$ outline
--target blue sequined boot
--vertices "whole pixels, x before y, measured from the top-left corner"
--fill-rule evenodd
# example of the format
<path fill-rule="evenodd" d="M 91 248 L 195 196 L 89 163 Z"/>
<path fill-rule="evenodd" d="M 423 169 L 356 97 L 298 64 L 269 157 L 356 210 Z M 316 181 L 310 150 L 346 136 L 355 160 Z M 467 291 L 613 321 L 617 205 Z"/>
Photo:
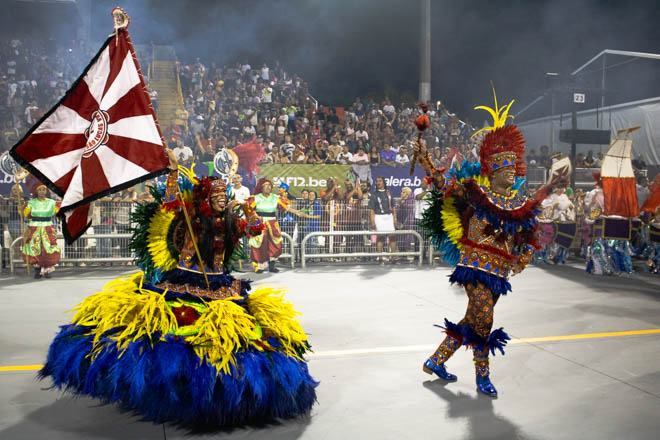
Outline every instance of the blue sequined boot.
<path fill-rule="evenodd" d="M 489 368 L 488 349 L 482 350 L 477 350 L 475 347 L 474 352 L 474 359 L 476 374 L 476 382 L 478 391 L 490 397 L 497 397 L 497 391 L 491 382 L 489 376 Z"/>
<path fill-rule="evenodd" d="M 423 371 L 429 374 L 435 374 L 441 378 L 448 381 L 456 381 L 458 377 L 446 371 L 444 364 L 461 345 L 460 341 L 448 335 L 432 356 L 428 359 L 426 361 L 423 366 Z"/>
<path fill-rule="evenodd" d="M 428 374 L 435 374 L 439 377 L 445 380 L 450 381 L 457 381 L 457 376 L 448 372 L 443 364 L 435 364 L 431 359 L 427 359 L 423 366 L 423 371 Z"/>

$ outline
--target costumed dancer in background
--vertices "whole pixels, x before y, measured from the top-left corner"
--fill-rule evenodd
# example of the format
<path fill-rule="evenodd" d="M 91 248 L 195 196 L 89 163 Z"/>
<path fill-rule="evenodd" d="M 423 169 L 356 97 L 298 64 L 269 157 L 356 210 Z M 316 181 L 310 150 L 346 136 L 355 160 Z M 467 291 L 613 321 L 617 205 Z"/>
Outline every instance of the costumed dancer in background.
<path fill-rule="evenodd" d="M 22 249 L 24 261 L 28 264 L 35 266 L 35 279 L 50 278 L 55 266 L 60 261 L 60 249 L 57 243 L 56 233 L 52 218 L 58 211 L 57 201 L 47 198 L 48 190 L 46 186 L 42 184 L 36 188 L 36 197 L 28 201 L 23 211 L 23 216 L 28 218 L 28 224 Z"/>
<path fill-rule="evenodd" d="M 276 259 L 282 254 L 282 237 L 280 227 L 277 218 L 277 212 L 289 212 L 301 216 L 305 216 L 303 213 L 290 207 L 288 198 L 282 197 L 273 193 L 273 184 L 269 179 L 263 178 L 258 181 L 254 191 L 255 195 L 250 197 L 247 202 L 251 209 L 255 211 L 263 220 L 265 228 L 263 234 L 250 238 L 248 244 L 251 249 L 251 257 L 256 273 L 263 273 L 267 268 L 269 272 L 275 273 L 280 271 L 275 266 Z"/>
<path fill-rule="evenodd" d="M 618 275 L 622 273 L 632 273 L 633 269 L 631 256 L 632 250 L 629 240 L 608 238 L 604 233 L 602 225 L 609 217 L 604 215 L 605 209 L 605 197 L 600 173 L 593 173 L 596 187 L 585 195 L 585 222 L 590 235 L 586 252 L 586 272 L 595 275 Z M 619 216 L 612 216 L 611 219 L 623 219 Z"/>
<path fill-rule="evenodd" d="M 431 157 L 422 143 L 418 142 L 414 147 L 421 164 L 435 185 L 431 206 L 425 211 L 423 225 L 430 231 L 434 243 L 444 255 L 445 260 L 456 266 L 450 278 L 450 283 L 457 283 L 465 288 L 468 298 L 467 313 L 457 324 L 445 319 L 446 338 L 424 364 L 423 369 L 428 374 L 435 374 L 446 380 L 457 380 L 456 376 L 446 370 L 445 364 L 461 345 L 473 347 L 477 389 L 487 396 L 496 396 L 497 392 L 490 379 L 489 354 L 499 349 L 502 353 L 509 337 L 502 328 L 492 331 L 494 307 L 500 296 L 512 290 L 507 278 L 522 271 L 530 261 L 534 250 L 540 248 L 536 240 L 538 207 L 553 186 L 565 180 L 568 170 L 564 169 L 552 176 L 550 184 L 537 192 L 539 200 L 528 199 L 512 189 L 517 176 L 524 176 L 526 171 L 522 156 L 525 150 L 523 137 L 515 126 L 504 126 L 512 102 L 500 108 L 495 99 L 495 109 L 479 108 L 488 110 L 494 118 L 494 126 L 481 129 L 489 132 L 482 141 L 479 154 L 480 164 L 470 164 L 465 160 L 459 169 L 451 169 L 448 175 L 434 167 Z"/>
<path fill-rule="evenodd" d="M 173 166 L 166 185 L 152 191 L 155 201 L 139 205 L 132 220 L 137 224 L 130 242 L 138 265 L 144 271 L 109 282 L 102 291 L 88 297 L 78 306 L 72 323 L 63 327 L 51 345 L 47 361 L 40 373 L 41 377 L 51 377 L 56 386 L 116 403 L 156 423 L 170 422 L 197 430 L 233 427 L 307 415 L 314 403 L 316 383 L 309 374 L 303 355 L 309 348 L 306 335 L 295 318 L 298 314 L 283 297 L 283 289 L 261 287 L 249 294 L 251 282 L 234 278 L 231 274 L 233 263 L 240 255 L 240 238 L 247 235 L 253 238 L 260 235 L 264 225 L 248 204 L 242 204 L 244 219 L 235 210 L 240 202 L 228 200 L 227 187 L 222 180 L 197 177 L 184 168 L 180 177 Z M 170 152 L 171 164 L 176 161 Z"/>
<path fill-rule="evenodd" d="M 539 233 L 538 237 L 541 248 L 534 252 L 532 261 L 534 265 L 550 264 L 552 245 L 554 240 L 555 230 L 553 222 L 553 204 L 552 195 L 548 195 L 540 204 L 540 212 L 537 217 L 539 224 Z"/>
<path fill-rule="evenodd" d="M 551 252 L 551 259 L 554 264 L 565 264 L 568 256 L 568 247 L 562 244 L 570 244 L 570 238 L 568 242 L 558 242 L 558 239 L 563 237 L 560 233 L 561 225 L 566 223 L 575 222 L 576 216 L 575 206 L 566 193 L 566 187 L 556 187 L 551 196 L 553 213 L 552 218 L 554 223 L 555 235 L 552 245 Z"/>
<path fill-rule="evenodd" d="M 659 173 L 649 187 L 650 193 L 643 202 L 641 209 L 642 214 L 647 218 L 651 216 L 648 223 L 648 232 L 649 254 L 647 258 L 647 267 L 650 273 L 660 274 L 660 175 Z"/>

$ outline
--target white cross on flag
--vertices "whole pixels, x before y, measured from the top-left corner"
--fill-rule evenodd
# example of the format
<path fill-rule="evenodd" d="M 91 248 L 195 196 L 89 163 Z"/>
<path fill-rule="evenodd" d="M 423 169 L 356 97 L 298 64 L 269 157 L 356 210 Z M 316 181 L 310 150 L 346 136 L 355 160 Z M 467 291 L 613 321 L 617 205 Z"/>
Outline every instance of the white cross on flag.
<path fill-rule="evenodd" d="M 169 162 L 164 149 L 165 145 L 127 29 L 119 29 L 116 34 L 109 37 L 87 68 L 56 106 L 41 119 L 11 151 L 11 155 L 28 170 L 62 198 L 59 215 L 65 220 L 63 230 L 66 240 L 70 243 L 81 235 L 90 224 L 89 202 L 165 173 Z"/>

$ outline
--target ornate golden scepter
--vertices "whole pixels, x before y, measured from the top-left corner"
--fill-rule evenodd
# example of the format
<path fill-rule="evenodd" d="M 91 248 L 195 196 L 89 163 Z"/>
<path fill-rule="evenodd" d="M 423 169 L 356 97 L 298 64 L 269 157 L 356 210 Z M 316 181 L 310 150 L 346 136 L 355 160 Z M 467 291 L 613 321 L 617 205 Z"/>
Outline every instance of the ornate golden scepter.
<path fill-rule="evenodd" d="M 423 112 L 414 122 L 418 129 L 418 134 L 417 143 L 420 143 L 422 136 L 423 132 L 429 127 L 430 123 L 429 117 L 427 116 L 428 106 L 422 102 L 418 102 L 417 105 Z M 411 161 L 409 175 L 413 176 L 416 163 L 418 159 L 418 154 L 419 153 L 415 152 Z"/>

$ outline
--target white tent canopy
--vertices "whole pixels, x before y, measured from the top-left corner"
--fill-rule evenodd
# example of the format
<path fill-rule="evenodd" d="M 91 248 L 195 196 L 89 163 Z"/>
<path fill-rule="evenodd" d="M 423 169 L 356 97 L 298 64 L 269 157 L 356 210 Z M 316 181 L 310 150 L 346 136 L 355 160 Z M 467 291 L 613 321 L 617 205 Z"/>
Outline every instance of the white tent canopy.
<path fill-rule="evenodd" d="M 602 108 L 598 110 L 594 109 L 578 112 L 577 117 L 577 125 L 579 129 L 610 129 L 614 139 L 618 130 L 639 125 L 642 127 L 630 135 L 633 142 L 632 155 L 633 159 L 641 155 L 648 165 L 656 166 L 660 165 L 660 97 Z M 537 151 L 541 145 L 554 145 L 553 151 L 570 154 L 570 144 L 559 142 L 559 129 L 571 129 L 571 115 L 567 114 L 541 118 L 517 124 L 525 138 L 528 151 L 532 149 Z M 590 150 L 606 152 L 610 145 L 584 145 L 578 144 L 577 148 L 578 153 Z M 597 127 L 596 121 L 603 122 Z M 551 142 L 551 131 L 553 137 Z"/>

